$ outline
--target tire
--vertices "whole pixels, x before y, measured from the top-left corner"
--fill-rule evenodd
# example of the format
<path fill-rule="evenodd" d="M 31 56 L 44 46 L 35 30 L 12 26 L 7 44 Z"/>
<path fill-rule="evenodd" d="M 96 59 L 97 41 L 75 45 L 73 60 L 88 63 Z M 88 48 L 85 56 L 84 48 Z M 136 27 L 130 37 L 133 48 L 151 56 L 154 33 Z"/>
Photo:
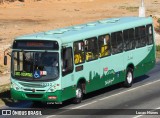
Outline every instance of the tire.
<path fill-rule="evenodd" d="M 76 90 L 76 96 L 73 100 L 73 104 L 74 103 L 76 104 L 81 103 L 83 96 L 82 84 L 78 84 Z"/>
<path fill-rule="evenodd" d="M 132 86 L 133 82 L 133 69 L 129 68 L 127 70 L 125 81 L 123 85 L 125 85 L 123 86 L 128 88 Z"/>

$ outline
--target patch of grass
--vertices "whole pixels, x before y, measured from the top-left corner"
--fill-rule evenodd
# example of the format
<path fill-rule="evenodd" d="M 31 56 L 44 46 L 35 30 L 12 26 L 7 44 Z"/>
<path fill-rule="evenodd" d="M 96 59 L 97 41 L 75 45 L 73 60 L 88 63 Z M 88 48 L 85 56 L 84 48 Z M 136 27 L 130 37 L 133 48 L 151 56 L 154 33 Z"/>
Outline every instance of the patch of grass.
<path fill-rule="evenodd" d="M 155 1 L 153 2 L 157 2 L 159 1 Z"/>
<path fill-rule="evenodd" d="M 127 10 L 131 12 L 137 12 L 139 8 L 140 7 L 135 7 L 131 6 L 133 7 L 129 6 L 120 6 L 119 9 L 123 9 Z"/>
<path fill-rule="evenodd" d="M 126 6 L 119 6 L 119 9 L 126 9 Z"/>
<path fill-rule="evenodd" d="M 147 9 L 147 12 L 153 13 L 157 11 L 152 9 Z"/>
<path fill-rule="evenodd" d="M 156 58 L 159 58 L 160 60 L 160 51 L 156 51 Z"/>
<path fill-rule="evenodd" d="M 160 59 L 160 45 L 157 45 L 156 48 L 156 57 Z"/>
<path fill-rule="evenodd" d="M 157 45 L 156 47 L 156 51 L 159 52 L 160 52 L 160 45 Z"/>
<path fill-rule="evenodd" d="M 137 12 L 139 8 L 140 7 L 128 7 L 125 9 L 131 12 Z"/>

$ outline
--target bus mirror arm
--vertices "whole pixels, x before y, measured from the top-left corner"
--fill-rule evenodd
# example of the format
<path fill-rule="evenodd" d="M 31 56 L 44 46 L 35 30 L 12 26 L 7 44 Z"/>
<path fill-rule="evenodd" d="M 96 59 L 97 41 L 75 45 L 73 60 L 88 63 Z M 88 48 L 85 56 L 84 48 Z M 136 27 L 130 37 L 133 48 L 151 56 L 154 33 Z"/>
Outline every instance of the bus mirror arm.
<path fill-rule="evenodd" d="M 7 56 L 5 54 L 4 59 L 4 65 L 7 65 Z"/>
<path fill-rule="evenodd" d="M 7 55 L 9 55 L 11 57 L 10 51 L 9 51 L 11 47 L 10 47 L 4 50 L 4 65 L 7 65 Z"/>

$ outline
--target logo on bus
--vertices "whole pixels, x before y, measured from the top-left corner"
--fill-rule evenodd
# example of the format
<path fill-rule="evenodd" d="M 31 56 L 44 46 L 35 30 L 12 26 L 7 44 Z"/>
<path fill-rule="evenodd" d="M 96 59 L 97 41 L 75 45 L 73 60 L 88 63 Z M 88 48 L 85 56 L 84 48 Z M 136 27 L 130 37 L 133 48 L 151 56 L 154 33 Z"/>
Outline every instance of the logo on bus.
<path fill-rule="evenodd" d="M 40 78 L 40 71 L 38 70 L 37 69 L 34 73 L 34 78 Z"/>
<path fill-rule="evenodd" d="M 108 85 L 113 83 L 114 79 L 115 78 L 108 80 L 105 81 L 105 85 Z"/>
<path fill-rule="evenodd" d="M 103 69 L 105 70 L 103 71 L 108 71 L 108 67 L 107 67 Z"/>

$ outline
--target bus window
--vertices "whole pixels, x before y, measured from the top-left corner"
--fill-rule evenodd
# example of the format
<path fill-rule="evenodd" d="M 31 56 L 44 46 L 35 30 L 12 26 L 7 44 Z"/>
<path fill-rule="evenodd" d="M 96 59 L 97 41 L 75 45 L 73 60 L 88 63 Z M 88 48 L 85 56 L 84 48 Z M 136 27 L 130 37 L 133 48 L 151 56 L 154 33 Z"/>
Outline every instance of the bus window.
<path fill-rule="evenodd" d="M 135 28 L 135 38 L 136 48 L 140 47 L 140 39 L 139 32 L 139 28 Z"/>
<path fill-rule="evenodd" d="M 124 49 L 125 51 L 129 50 L 134 49 L 135 45 L 134 40 L 134 29 L 128 29 L 123 31 L 124 43 Z"/>
<path fill-rule="evenodd" d="M 145 46 L 147 41 L 146 36 L 146 30 L 145 26 L 141 26 L 143 27 L 140 27 L 140 32 L 141 42 L 141 46 Z"/>
<path fill-rule="evenodd" d="M 116 33 L 112 33 L 111 36 L 111 44 L 112 50 L 112 54 L 116 54 L 122 52 L 123 50 L 123 41 L 122 32 L 114 32 Z"/>
<path fill-rule="evenodd" d="M 104 57 L 110 55 L 110 51 L 111 53 L 110 48 L 110 35 L 106 34 L 108 35 L 103 35 L 98 37 L 99 53 L 100 57 Z"/>
<path fill-rule="evenodd" d="M 150 44 L 148 45 L 153 44 L 153 29 L 152 25 L 147 25 L 146 31 L 147 35 L 147 44 Z"/>
<path fill-rule="evenodd" d="M 84 46 L 84 42 L 82 41 L 77 41 L 79 42 L 75 42 L 74 45 L 74 63 L 77 64 L 83 63 L 85 60 Z"/>
<path fill-rule="evenodd" d="M 23 66 L 24 66 L 23 59 L 23 53 L 21 52 L 15 52 L 14 55 L 15 59 L 14 60 L 14 68 L 15 66 L 14 70 L 22 71 L 24 69 Z M 13 73 L 14 73 L 14 72 L 13 71 Z"/>
<path fill-rule="evenodd" d="M 72 52 L 72 48 L 70 47 L 68 48 L 63 48 L 62 51 L 62 75 L 64 76 L 72 72 L 73 72 L 73 65 Z"/>
<path fill-rule="evenodd" d="M 131 43 L 130 44 L 130 49 L 134 49 L 135 47 L 135 42 L 134 29 L 129 29 L 129 38 Z"/>
<path fill-rule="evenodd" d="M 93 60 L 98 58 L 98 52 L 97 48 L 98 50 L 97 46 L 98 48 L 97 43 L 97 39 L 95 36 L 94 38 L 90 38 L 85 40 L 85 45 L 86 57 L 86 61 L 88 61 Z"/>
<path fill-rule="evenodd" d="M 145 26 L 140 26 L 142 27 L 136 27 L 135 30 L 135 36 L 136 46 L 137 48 L 142 47 L 146 45 L 146 41 L 147 41 L 146 39 L 146 35 Z"/>

